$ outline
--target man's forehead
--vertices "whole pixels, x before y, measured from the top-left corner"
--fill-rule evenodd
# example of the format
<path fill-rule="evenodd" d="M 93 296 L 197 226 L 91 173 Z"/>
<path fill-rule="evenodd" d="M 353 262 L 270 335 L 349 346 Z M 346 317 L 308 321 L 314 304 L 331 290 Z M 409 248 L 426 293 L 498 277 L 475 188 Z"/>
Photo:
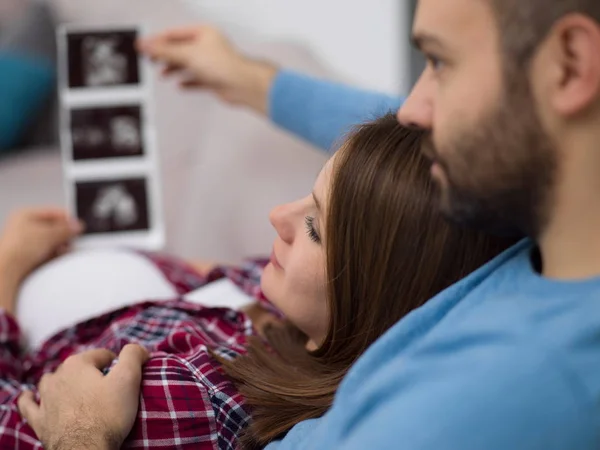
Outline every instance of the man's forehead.
<path fill-rule="evenodd" d="M 433 45 L 448 46 L 466 41 L 472 42 L 479 39 L 489 39 L 496 25 L 494 21 L 489 0 L 419 0 L 413 26 L 413 38 L 418 41 Z"/>

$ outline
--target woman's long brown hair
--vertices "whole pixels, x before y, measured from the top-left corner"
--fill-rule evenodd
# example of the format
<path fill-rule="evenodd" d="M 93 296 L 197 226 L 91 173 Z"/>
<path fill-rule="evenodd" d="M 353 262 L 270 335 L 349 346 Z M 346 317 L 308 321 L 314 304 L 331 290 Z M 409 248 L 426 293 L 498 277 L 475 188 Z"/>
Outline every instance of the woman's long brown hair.
<path fill-rule="evenodd" d="M 290 324 L 265 330 L 269 347 L 256 337 L 249 341 L 248 354 L 231 361 L 222 361 L 226 371 L 234 380 L 252 410 L 252 421 L 242 438 L 243 448 L 257 448 L 282 435 L 300 421 L 322 416 L 331 405 L 338 386 L 351 365 L 377 339 L 404 316 L 485 263 L 514 243 L 514 239 L 499 238 L 460 228 L 445 221 L 438 209 L 438 192 L 429 175 L 429 165 L 420 152 L 422 133 L 402 127 L 391 114 L 358 127 L 340 150 L 333 172 L 324 240 L 326 255 L 327 295 L 330 317 L 328 333 L 320 348 L 312 352 L 306 350 L 307 337 Z"/>

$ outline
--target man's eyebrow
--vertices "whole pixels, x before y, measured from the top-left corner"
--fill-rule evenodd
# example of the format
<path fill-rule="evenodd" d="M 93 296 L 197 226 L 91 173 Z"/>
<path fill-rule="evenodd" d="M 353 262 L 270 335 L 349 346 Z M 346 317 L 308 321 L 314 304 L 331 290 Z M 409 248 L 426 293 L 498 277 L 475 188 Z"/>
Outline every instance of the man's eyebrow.
<path fill-rule="evenodd" d="M 440 39 L 433 35 L 421 32 L 415 32 L 411 38 L 413 46 L 422 51 L 423 51 L 424 47 L 428 47 L 433 46 L 442 49 L 445 47 Z"/>
<path fill-rule="evenodd" d="M 321 211 L 321 206 L 319 201 L 317 197 L 313 191 L 312 194 L 315 203 L 318 210 Z"/>

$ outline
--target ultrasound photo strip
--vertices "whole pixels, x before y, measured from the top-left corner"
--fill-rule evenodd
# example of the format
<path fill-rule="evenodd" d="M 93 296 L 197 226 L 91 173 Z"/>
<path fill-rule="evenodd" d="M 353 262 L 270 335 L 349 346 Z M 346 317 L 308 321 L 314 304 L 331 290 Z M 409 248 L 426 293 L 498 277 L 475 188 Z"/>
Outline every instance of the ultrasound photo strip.
<path fill-rule="evenodd" d="M 122 245 L 153 250 L 160 250 L 164 244 L 164 222 L 161 196 L 159 162 L 150 86 L 150 64 L 138 55 L 135 45 L 138 37 L 142 35 L 142 27 L 89 27 L 69 24 L 60 28 L 57 34 L 59 54 L 59 81 L 61 108 L 61 141 L 65 190 L 69 209 L 86 224 L 86 231 L 76 244 L 96 247 Z"/>

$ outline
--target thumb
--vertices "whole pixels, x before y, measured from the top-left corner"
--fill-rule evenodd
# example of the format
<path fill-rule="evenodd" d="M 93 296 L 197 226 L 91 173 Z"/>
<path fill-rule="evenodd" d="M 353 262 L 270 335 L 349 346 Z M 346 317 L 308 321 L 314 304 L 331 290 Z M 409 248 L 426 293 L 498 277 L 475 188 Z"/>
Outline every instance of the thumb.
<path fill-rule="evenodd" d="M 17 402 L 18 410 L 21 415 L 30 425 L 37 433 L 39 433 L 38 426 L 41 416 L 41 412 L 40 407 L 36 401 L 35 397 L 33 392 L 29 390 L 25 390 L 19 397 Z"/>
<path fill-rule="evenodd" d="M 57 207 L 38 207 L 25 210 L 26 214 L 33 219 L 37 220 L 48 221 L 53 221 L 68 218 L 68 213 L 63 208 Z"/>
<path fill-rule="evenodd" d="M 127 344 L 122 350 L 118 357 L 118 361 L 106 377 L 108 379 L 121 379 L 126 386 L 121 386 L 129 389 L 135 387 L 139 389 L 142 377 L 142 371 L 143 365 L 149 360 L 149 352 L 140 346 L 133 344 Z"/>
<path fill-rule="evenodd" d="M 81 234 L 84 229 L 84 224 L 76 219 L 65 218 L 61 220 L 56 220 L 47 225 L 47 232 L 49 240 L 58 246 L 67 243 L 72 239 Z"/>

